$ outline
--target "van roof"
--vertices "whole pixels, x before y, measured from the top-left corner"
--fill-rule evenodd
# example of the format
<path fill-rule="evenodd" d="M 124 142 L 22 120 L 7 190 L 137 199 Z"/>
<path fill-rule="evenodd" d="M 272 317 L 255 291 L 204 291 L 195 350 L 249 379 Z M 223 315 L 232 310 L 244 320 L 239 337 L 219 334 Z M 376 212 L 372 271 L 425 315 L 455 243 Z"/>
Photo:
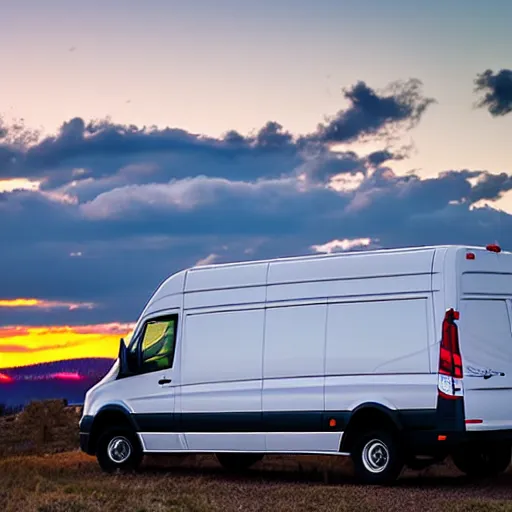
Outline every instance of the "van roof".
<path fill-rule="evenodd" d="M 434 246 L 417 246 L 398 248 L 385 248 L 368 250 L 354 251 L 349 251 L 330 253 L 314 254 L 256 260 L 249 260 L 214 264 L 192 266 L 188 271 L 228 267 L 231 266 L 240 266 L 274 262 L 299 261 L 312 260 L 326 258 L 344 258 L 352 256 L 359 256 L 381 254 L 393 254 L 416 253 L 435 250 L 448 249 L 457 251 L 460 250 L 486 251 L 486 248 L 481 246 L 457 245 L 438 245 Z"/>

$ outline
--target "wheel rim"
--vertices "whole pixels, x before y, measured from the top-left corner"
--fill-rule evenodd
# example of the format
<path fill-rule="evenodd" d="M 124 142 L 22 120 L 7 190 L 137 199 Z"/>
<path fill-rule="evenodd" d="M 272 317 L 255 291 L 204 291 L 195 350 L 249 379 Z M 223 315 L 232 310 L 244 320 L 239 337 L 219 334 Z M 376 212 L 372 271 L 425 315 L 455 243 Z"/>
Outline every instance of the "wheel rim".
<path fill-rule="evenodd" d="M 380 440 L 375 439 L 368 442 L 363 449 L 362 456 L 363 464 L 368 471 L 372 473 L 380 473 L 386 469 L 389 463 L 389 451 L 387 446 Z"/>
<path fill-rule="evenodd" d="M 121 436 L 117 436 L 112 439 L 109 443 L 107 450 L 109 458 L 116 464 L 121 464 L 128 460 L 132 452 L 132 448 L 130 442 L 126 438 Z"/>

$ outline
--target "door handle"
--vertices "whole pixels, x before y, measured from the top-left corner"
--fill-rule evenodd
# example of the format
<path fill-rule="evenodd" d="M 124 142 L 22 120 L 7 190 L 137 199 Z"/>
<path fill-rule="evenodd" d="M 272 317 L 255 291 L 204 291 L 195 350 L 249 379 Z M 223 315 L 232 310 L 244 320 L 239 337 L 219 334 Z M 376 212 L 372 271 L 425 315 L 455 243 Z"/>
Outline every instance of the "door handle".
<path fill-rule="evenodd" d="M 160 385 L 168 384 L 172 382 L 172 379 L 163 378 L 159 380 L 158 383 Z"/>

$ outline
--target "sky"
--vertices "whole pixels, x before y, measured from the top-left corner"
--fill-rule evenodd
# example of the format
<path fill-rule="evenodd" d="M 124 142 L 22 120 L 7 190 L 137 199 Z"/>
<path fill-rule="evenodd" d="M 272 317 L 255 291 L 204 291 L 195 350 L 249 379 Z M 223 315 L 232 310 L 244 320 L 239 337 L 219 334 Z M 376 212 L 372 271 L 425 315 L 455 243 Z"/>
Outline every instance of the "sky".
<path fill-rule="evenodd" d="M 449 243 L 482 244 L 497 241 L 506 249 L 512 249 L 512 30 L 512 3 L 507 0 L 474 1 L 336 0 L 186 0 L 109 1 L 19 0 L 1 4 L 0 18 L 7 21 L 0 32 L 2 80 L 0 90 L 0 368 L 82 357 L 115 357 L 120 336 L 127 335 L 157 284 L 175 271 L 197 264 L 355 249 Z"/>

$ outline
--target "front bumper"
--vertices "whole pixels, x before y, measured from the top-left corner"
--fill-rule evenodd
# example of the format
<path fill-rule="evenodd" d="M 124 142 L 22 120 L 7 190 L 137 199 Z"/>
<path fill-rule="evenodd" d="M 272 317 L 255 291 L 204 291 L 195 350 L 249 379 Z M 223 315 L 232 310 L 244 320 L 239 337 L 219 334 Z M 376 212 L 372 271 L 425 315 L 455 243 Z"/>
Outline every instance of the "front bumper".
<path fill-rule="evenodd" d="M 94 455 L 95 451 L 94 447 L 91 442 L 91 436 L 92 426 L 94 418 L 93 416 L 83 416 L 80 421 L 79 425 L 80 435 L 80 450 L 90 455 Z"/>

